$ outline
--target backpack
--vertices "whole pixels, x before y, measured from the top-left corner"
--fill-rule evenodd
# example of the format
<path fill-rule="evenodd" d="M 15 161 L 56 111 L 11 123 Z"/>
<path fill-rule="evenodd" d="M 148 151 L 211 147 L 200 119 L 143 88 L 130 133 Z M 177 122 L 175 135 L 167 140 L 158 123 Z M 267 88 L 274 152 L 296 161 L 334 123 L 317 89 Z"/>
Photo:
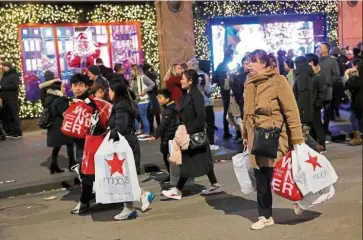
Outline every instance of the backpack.
<path fill-rule="evenodd" d="M 48 129 L 52 124 L 51 116 L 50 111 L 51 104 L 54 99 L 52 99 L 48 106 L 43 108 L 43 110 L 40 115 L 40 117 L 38 121 L 38 126 L 43 129 Z"/>

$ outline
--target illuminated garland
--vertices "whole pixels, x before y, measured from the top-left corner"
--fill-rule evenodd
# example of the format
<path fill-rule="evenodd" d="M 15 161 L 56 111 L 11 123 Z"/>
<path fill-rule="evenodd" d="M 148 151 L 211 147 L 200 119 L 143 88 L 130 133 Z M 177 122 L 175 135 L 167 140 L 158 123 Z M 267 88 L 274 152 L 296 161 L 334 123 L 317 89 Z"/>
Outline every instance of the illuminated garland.
<path fill-rule="evenodd" d="M 208 20 L 215 17 L 249 16 L 266 15 L 308 14 L 322 14 L 326 15 L 327 27 L 327 40 L 332 43 L 338 45 L 338 16 L 339 4 L 337 0 L 329 1 L 325 0 L 319 1 L 250 1 L 229 1 L 197 2 L 194 6 L 194 28 L 196 43 L 195 49 L 197 59 L 210 60 L 211 56 L 211 47 L 206 33 Z M 219 93 L 215 96 L 220 97 Z"/>
<path fill-rule="evenodd" d="M 157 71 L 159 68 L 159 57 L 157 37 L 156 22 L 156 14 L 154 4 L 134 5 L 117 5 L 101 4 L 94 9 L 94 11 L 88 13 L 87 20 L 90 22 L 111 22 L 134 21 L 141 21 L 142 48 L 144 55 L 145 61 L 153 66 Z"/>
<path fill-rule="evenodd" d="M 22 73 L 22 64 L 20 56 L 20 44 L 18 40 L 18 32 L 17 25 L 27 23 L 57 23 L 61 22 L 70 23 L 77 23 L 81 12 L 68 5 L 60 7 L 54 5 L 32 4 L 9 4 L 4 7 L 0 8 L 0 56 L 3 62 L 8 61 L 14 65 L 19 73 Z M 27 101 L 25 97 L 25 91 L 23 83 L 20 88 L 19 101 L 20 99 L 20 118 L 31 118 L 38 117 L 40 112 L 42 111 L 42 107 L 40 101 L 34 102 Z M 22 83 L 24 79 L 21 77 Z"/>
<path fill-rule="evenodd" d="M 17 25 L 22 24 L 33 23 L 37 24 L 41 23 L 48 24 L 71 23 L 106 22 L 131 21 L 141 21 L 142 41 L 145 61 L 153 65 L 155 69 L 159 69 L 158 49 L 156 27 L 156 16 L 154 4 L 123 5 L 109 5 L 101 4 L 87 13 L 86 19 L 84 19 L 83 10 L 77 9 L 71 5 L 37 4 L 10 4 L 0 7 L 0 56 L 3 62 L 8 61 L 12 62 L 22 77 L 22 64 L 20 56 L 20 44 L 18 40 L 18 32 Z M 20 88 L 20 116 L 22 119 L 27 118 L 37 118 L 42 110 L 41 101 L 32 102 L 26 100 L 24 85 L 22 84 Z"/>

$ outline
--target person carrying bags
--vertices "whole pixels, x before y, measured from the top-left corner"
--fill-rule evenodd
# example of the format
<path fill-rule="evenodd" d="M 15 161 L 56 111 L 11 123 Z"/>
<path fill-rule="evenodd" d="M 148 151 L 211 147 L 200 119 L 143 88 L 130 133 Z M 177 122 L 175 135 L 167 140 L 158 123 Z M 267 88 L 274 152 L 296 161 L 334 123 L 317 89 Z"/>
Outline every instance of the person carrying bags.
<path fill-rule="evenodd" d="M 299 111 L 291 88 L 285 77 L 279 75 L 277 67 L 277 59 L 272 55 L 267 53 L 263 50 L 256 50 L 247 56 L 250 73 L 246 81 L 245 90 L 243 132 L 243 143 L 251 150 L 250 159 L 256 180 L 257 202 L 259 217 L 257 222 L 251 225 L 251 229 L 258 230 L 274 224 L 272 216 L 272 200 L 271 183 L 274 166 L 277 161 L 281 160 L 284 155 L 289 151 L 293 144 L 302 144 L 304 140 L 302 133 Z"/>

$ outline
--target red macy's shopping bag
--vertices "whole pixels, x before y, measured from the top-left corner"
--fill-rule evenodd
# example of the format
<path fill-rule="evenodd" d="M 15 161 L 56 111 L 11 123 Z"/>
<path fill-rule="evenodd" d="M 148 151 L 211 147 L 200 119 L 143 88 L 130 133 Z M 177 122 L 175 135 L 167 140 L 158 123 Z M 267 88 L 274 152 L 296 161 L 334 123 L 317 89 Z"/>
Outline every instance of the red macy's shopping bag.
<path fill-rule="evenodd" d="M 110 118 L 112 108 L 112 104 L 104 100 L 95 98 L 92 96 L 88 97 L 95 103 L 97 110 L 99 114 L 99 123 L 101 127 L 106 129 L 108 126 L 109 116 Z"/>
<path fill-rule="evenodd" d="M 77 100 L 72 103 L 64 113 L 63 116 L 63 121 L 61 131 L 67 136 L 84 139 L 89 132 L 91 124 L 91 117 L 94 113 L 94 108 L 81 100 Z"/>
<path fill-rule="evenodd" d="M 82 162 L 81 171 L 84 174 L 95 174 L 95 164 L 94 159 L 95 155 L 101 144 L 104 138 L 105 137 L 101 135 L 97 136 L 91 135 L 87 135 L 85 141 L 85 145 Z"/>
<path fill-rule="evenodd" d="M 61 130 L 65 135 L 76 138 L 85 138 L 89 132 L 91 125 L 91 117 L 97 108 L 99 116 L 98 124 L 106 130 L 108 123 L 112 107 L 112 105 L 106 101 L 92 97 L 89 97 L 83 101 L 81 100 L 75 100 L 64 113 L 63 116 L 64 117 L 62 126 Z"/>
<path fill-rule="evenodd" d="M 297 185 L 293 179 L 292 172 L 292 163 L 291 152 L 288 152 L 286 156 L 276 164 L 274 169 L 272 182 L 271 183 L 273 189 L 276 194 L 286 199 L 293 201 L 298 201 L 303 199 L 302 195 Z"/>

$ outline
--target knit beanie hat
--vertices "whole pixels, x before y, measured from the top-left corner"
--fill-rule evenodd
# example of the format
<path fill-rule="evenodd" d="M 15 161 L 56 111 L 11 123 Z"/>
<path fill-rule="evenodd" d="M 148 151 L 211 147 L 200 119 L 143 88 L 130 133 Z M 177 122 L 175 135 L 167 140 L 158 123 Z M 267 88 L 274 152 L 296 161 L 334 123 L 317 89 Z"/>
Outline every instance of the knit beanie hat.
<path fill-rule="evenodd" d="M 47 70 L 46 72 L 45 70 L 44 77 L 44 81 L 47 81 L 55 79 L 55 75 L 54 72 L 53 72 L 49 70 Z"/>
<path fill-rule="evenodd" d="M 92 73 L 92 74 L 97 76 L 100 75 L 101 75 L 101 73 L 99 67 L 95 65 L 91 66 L 88 68 L 88 71 Z"/>

